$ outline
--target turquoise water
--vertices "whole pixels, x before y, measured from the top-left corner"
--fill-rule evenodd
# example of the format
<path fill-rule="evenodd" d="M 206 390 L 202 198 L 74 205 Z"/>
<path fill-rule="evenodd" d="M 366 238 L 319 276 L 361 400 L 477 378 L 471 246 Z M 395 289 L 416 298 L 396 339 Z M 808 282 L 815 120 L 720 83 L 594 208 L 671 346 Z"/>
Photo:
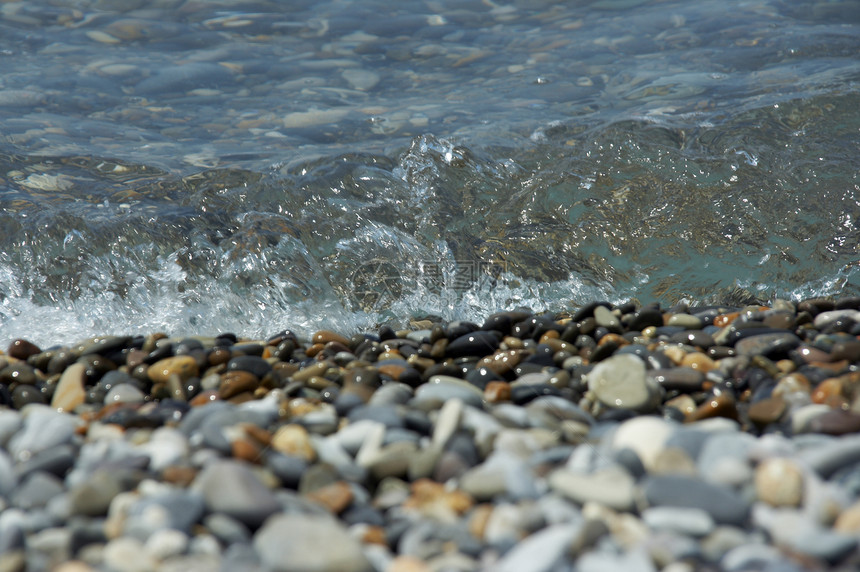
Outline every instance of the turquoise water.
<path fill-rule="evenodd" d="M 594 298 L 649 301 L 749 301 L 860 293 L 860 2 L 671 2 L 627 1 L 567 2 L 419 1 L 243 2 L 79 0 L 0 3 L 0 344 L 19 336 L 47 345 L 98 334 L 164 331 L 173 334 L 232 332 L 259 337 L 287 327 L 307 332 L 322 326 L 353 330 L 429 314 L 478 320 L 492 310 L 520 306 L 559 311 Z"/>

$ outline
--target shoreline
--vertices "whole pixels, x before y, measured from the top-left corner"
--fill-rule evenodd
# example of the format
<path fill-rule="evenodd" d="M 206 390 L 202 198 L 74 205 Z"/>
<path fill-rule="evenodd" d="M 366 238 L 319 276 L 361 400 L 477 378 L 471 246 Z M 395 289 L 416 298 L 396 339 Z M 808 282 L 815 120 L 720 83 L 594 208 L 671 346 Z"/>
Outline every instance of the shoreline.
<path fill-rule="evenodd" d="M 742 570 L 752 566 L 850 570 L 860 561 L 860 297 L 741 307 L 699 307 L 588 303 L 563 316 L 514 311 L 489 314 L 483 323 L 411 321 L 412 329 L 396 331 L 384 324 L 376 332 L 348 336 L 322 329 L 305 340 L 286 330 L 263 340 L 240 340 L 228 333 L 213 337 L 107 336 L 44 351 L 24 340 L 14 341 L 0 358 L 0 557 L 7 569 L 120 570 L 212 569 L 311 570 L 596 570 L 605 565 L 633 570 Z"/>

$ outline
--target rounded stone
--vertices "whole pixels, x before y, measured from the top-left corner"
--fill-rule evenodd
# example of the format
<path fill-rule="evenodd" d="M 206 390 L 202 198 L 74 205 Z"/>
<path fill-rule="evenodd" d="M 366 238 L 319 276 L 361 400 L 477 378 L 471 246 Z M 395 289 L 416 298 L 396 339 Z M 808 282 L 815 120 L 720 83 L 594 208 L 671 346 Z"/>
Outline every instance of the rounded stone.
<path fill-rule="evenodd" d="M 803 472 L 793 460 L 782 458 L 770 458 L 762 461 L 756 469 L 754 479 L 757 498 L 762 501 L 776 507 L 798 507 L 802 500 L 804 484 Z"/>
<path fill-rule="evenodd" d="M 258 377 L 253 373 L 247 370 L 235 369 L 222 374 L 218 390 L 219 398 L 226 400 L 246 392 L 253 392 L 259 385 Z"/>
<path fill-rule="evenodd" d="M 203 495 L 205 505 L 209 512 L 222 512 L 253 528 L 260 526 L 266 518 L 279 510 L 277 498 L 255 473 L 245 463 L 229 460 L 218 460 L 210 463 L 199 473 L 191 487 L 191 489 Z"/>
<path fill-rule="evenodd" d="M 325 344 L 331 342 L 337 342 L 347 347 L 350 347 L 350 340 L 341 335 L 329 330 L 319 330 L 312 337 L 312 343 L 317 344 Z"/>
<path fill-rule="evenodd" d="M 303 426 L 296 424 L 286 424 L 277 429 L 271 439 L 271 444 L 272 448 L 281 453 L 301 458 L 308 462 L 313 462 L 316 458 L 316 452 L 310 438 L 308 431 Z"/>
<path fill-rule="evenodd" d="M 142 402 L 146 399 L 146 395 L 139 389 L 133 385 L 128 383 L 114 385 L 108 392 L 104 399 L 105 405 L 124 403 L 138 403 Z"/>
<path fill-rule="evenodd" d="M 620 354 L 608 358 L 599 363 L 587 376 L 589 388 L 600 402 L 610 408 L 627 409 L 646 413 L 652 411 L 659 405 L 663 392 L 660 386 L 654 379 L 647 376 L 644 362 L 636 356 L 628 354 Z"/>
<path fill-rule="evenodd" d="M 158 361 L 152 365 L 147 369 L 147 376 L 154 382 L 159 382 L 166 383 L 171 375 L 176 374 L 184 381 L 199 374 L 199 368 L 196 360 L 191 356 L 185 355 L 166 358 Z"/>
<path fill-rule="evenodd" d="M 772 396 L 754 403 L 749 407 L 748 414 L 750 419 L 757 427 L 762 428 L 772 423 L 779 421 L 785 413 L 788 407 L 788 403 L 781 397 L 777 396 Z"/>
<path fill-rule="evenodd" d="M 612 449 L 619 450 L 630 447 L 639 457 L 646 469 L 650 472 L 654 469 L 658 456 L 663 449 L 667 441 L 675 431 L 675 425 L 660 418 L 651 416 L 644 416 L 631 419 L 621 424 L 615 432 L 612 442 Z"/>
<path fill-rule="evenodd" d="M 374 568 L 364 554 L 360 543 L 348 533 L 338 521 L 324 515 L 291 513 L 276 515 L 268 519 L 254 537 L 253 544 L 263 564 L 267 569 L 277 572 L 371 572 Z"/>
<path fill-rule="evenodd" d="M 21 360 L 25 360 L 31 356 L 41 352 L 40 348 L 31 342 L 23 339 L 15 339 L 8 347 L 7 352 L 10 356 Z"/>
<path fill-rule="evenodd" d="M 267 374 L 272 371 L 272 366 L 267 360 L 258 356 L 246 355 L 232 358 L 227 364 L 227 372 L 238 371 L 248 372 L 261 379 Z"/>
<path fill-rule="evenodd" d="M 666 506 L 696 508 L 702 509 L 710 515 L 716 523 L 742 526 L 748 518 L 751 506 L 747 500 L 736 495 L 733 489 L 721 485 L 708 483 L 693 477 L 676 475 L 647 476 L 641 484 L 643 497 L 648 506 Z"/>

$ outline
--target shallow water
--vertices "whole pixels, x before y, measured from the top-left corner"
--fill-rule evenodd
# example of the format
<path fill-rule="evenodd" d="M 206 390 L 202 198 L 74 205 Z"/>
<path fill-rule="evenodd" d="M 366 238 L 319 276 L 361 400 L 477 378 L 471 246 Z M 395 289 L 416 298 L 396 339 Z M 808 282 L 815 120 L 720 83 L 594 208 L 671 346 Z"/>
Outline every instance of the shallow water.
<path fill-rule="evenodd" d="M 141 333 L 159 329 L 175 335 L 228 331 L 259 337 L 287 327 L 307 332 L 320 327 L 361 329 L 385 320 L 434 315 L 478 319 L 493 310 L 520 306 L 560 311 L 592 298 L 671 302 L 683 299 L 744 301 L 860 293 L 860 2 L 657 2 L 614 0 L 583 2 L 404 1 L 236 2 L 80 0 L 0 3 L 0 343 L 21 336 L 46 345 L 107 333 Z"/>

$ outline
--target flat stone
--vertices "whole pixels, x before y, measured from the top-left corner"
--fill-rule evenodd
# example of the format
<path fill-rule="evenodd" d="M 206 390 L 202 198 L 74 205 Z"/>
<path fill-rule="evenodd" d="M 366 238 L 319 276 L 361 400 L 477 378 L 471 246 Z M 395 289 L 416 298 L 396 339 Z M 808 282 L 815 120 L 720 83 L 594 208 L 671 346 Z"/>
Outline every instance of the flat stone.
<path fill-rule="evenodd" d="M 449 376 L 441 375 L 435 375 L 430 377 L 428 381 L 417 388 L 412 403 L 417 407 L 424 409 L 440 407 L 448 400 L 456 398 L 461 400 L 464 404 L 483 409 L 483 392 L 473 385 L 463 380 Z"/>
<path fill-rule="evenodd" d="M 798 458 L 804 462 L 824 478 L 828 478 L 840 469 L 860 462 L 860 436 L 853 435 L 831 440 L 825 444 L 803 450 L 798 454 Z"/>
<path fill-rule="evenodd" d="M 697 330 L 703 327 L 702 321 L 699 317 L 683 313 L 678 313 L 670 316 L 666 324 L 668 326 L 675 326 L 684 328 L 686 330 Z M 712 339 L 709 345 L 713 345 L 713 341 Z"/>
<path fill-rule="evenodd" d="M 267 569 L 279 572 L 370 572 L 374 569 L 363 553 L 361 545 L 336 520 L 324 516 L 308 514 L 278 514 L 268 519 L 254 536 L 253 545 Z"/>
<path fill-rule="evenodd" d="M 558 569 L 560 565 L 564 564 L 571 545 L 580 533 L 582 526 L 582 522 L 571 524 L 564 523 L 550 525 L 520 541 L 493 566 L 493 570 L 497 572 L 522 572 L 526 570 L 542 571 Z"/>
<path fill-rule="evenodd" d="M 447 346 L 445 350 L 445 355 L 454 358 L 467 356 L 484 357 L 493 354 L 498 347 L 501 340 L 499 333 L 494 331 L 475 331 L 460 336 L 451 341 Z"/>
<path fill-rule="evenodd" d="M 857 433 L 860 429 L 860 414 L 850 412 L 839 409 L 831 409 L 811 419 L 808 425 L 808 430 L 812 432 L 834 435 L 843 435 Z"/>
<path fill-rule="evenodd" d="M 716 525 L 711 515 L 701 508 L 662 506 L 648 508 L 642 511 L 641 517 L 644 523 L 653 529 L 666 530 L 695 537 L 702 537 L 708 535 L 714 530 Z"/>
<path fill-rule="evenodd" d="M 691 367 L 674 367 L 676 368 L 656 369 L 647 372 L 647 375 L 653 379 L 668 391 L 677 390 L 687 393 L 700 391 L 705 378 L 704 372 L 696 370 Z"/>
<path fill-rule="evenodd" d="M 230 460 L 217 460 L 206 465 L 191 485 L 191 489 L 202 494 L 208 512 L 222 512 L 244 523 L 250 527 L 256 528 L 268 517 L 279 510 L 279 504 L 275 495 L 260 479 L 257 475 L 241 462 Z"/>
<path fill-rule="evenodd" d="M 600 362 L 587 376 L 589 389 L 601 403 L 611 408 L 629 409 L 644 413 L 651 412 L 659 405 L 663 390 L 657 382 L 645 374 L 645 365 L 643 361 L 634 355 L 626 354 L 619 354 L 608 358 Z"/>
<path fill-rule="evenodd" d="M 853 309 L 842 309 L 840 310 L 833 310 L 822 312 L 815 316 L 813 323 L 816 329 L 821 330 L 826 328 L 831 324 L 839 320 L 849 320 L 855 322 L 860 322 L 860 311 Z"/>
<path fill-rule="evenodd" d="M 747 520 L 750 509 L 750 504 L 727 487 L 706 482 L 693 477 L 676 475 L 647 476 L 642 483 L 642 493 L 648 506 L 666 506 L 696 508 L 702 509 L 710 515 L 716 523 L 742 526 Z"/>
<path fill-rule="evenodd" d="M 549 478 L 550 488 L 569 499 L 580 504 L 588 502 L 596 502 L 618 511 L 628 511 L 633 510 L 635 479 L 621 467 L 612 467 L 589 474 L 577 473 L 564 469 L 560 469 L 552 473 Z"/>
<path fill-rule="evenodd" d="M 742 338 L 735 343 L 735 349 L 738 354 L 751 356 L 760 355 L 768 356 L 774 354 L 778 354 L 785 353 L 801 344 L 801 340 L 794 334 L 790 332 L 779 332 L 775 333 L 764 333 Z"/>

